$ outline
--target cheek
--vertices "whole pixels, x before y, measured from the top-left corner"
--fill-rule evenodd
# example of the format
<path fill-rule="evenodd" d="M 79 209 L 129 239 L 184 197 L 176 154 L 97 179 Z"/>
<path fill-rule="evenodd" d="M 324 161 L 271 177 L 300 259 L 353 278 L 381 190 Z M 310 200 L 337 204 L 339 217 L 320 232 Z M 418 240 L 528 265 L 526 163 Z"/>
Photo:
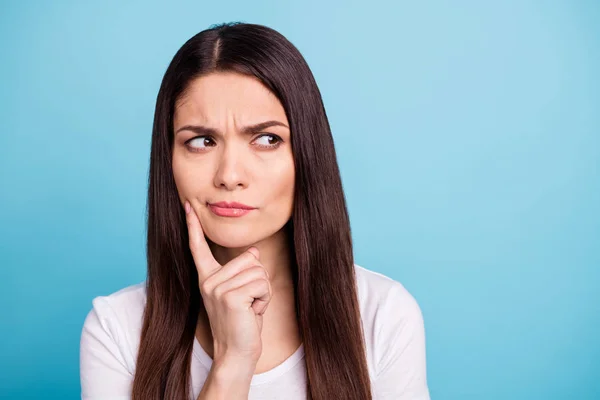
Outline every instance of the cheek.
<path fill-rule="evenodd" d="M 271 184 L 273 200 L 276 202 L 278 213 L 284 212 L 290 214 L 293 204 L 295 185 L 295 175 L 293 167 L 292 167 L 282 171 L 271 180 Z"/>
<path fill-rule="evenodd" d="M 174 156 L 172 166 L 174 179 L 180 198 L 184 203 L 186 199 L 190 199 L 198 197 L 200 193 L 205 193 L 206 185 L 210 185 L 210 174 L 206 173 L 206 169 L 188 162 L 184 158 L 180 157 Z"/>

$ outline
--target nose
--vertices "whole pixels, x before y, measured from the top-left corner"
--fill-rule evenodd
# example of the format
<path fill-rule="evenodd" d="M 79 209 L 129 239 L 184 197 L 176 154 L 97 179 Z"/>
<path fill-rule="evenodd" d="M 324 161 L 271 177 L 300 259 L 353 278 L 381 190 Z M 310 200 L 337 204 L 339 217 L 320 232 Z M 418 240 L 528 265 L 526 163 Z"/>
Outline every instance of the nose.
<path fill-rule="evenodd" d="M 227 190 L 234 190 L 238 188 L 242 188 L 247 187 L 247 175 L 245 169 L 245 159 L 241 146 L 235 143 L 229 142 L 223 147 L 219 157 L 217 170 L 214 176 L 214 185 L 218 188 L 223 188 Z"/>

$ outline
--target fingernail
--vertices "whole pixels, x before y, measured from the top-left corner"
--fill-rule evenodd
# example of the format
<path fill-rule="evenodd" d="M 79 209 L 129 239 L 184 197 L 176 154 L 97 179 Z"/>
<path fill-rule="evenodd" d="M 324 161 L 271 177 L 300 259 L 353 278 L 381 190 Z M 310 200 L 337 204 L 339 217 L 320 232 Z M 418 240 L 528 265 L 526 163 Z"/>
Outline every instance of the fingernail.
<path fill-rule="evenodd" d="M 188 201 L 186 201 L 185 204 L 185 208 L 186 214 L 190 214 L 188 213 L 192 210 L 191 209 L 190 205 Z"/>

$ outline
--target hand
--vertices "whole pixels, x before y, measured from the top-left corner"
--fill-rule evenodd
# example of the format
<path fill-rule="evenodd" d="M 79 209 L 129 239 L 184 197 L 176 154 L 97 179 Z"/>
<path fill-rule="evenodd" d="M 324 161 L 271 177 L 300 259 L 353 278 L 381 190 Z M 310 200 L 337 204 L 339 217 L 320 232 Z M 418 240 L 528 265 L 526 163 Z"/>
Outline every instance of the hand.
<path fill-rule="evenodd" d="M 202 227 L 193 207 L 186 201 L 185 205 L 190 248 L 198 274 L 200 291 L 210 323 L 214 345 L 214 361 L 218 362 L 228 359 L 247 360 L 257 362 L 262 352 L 261 336 L 263 317 L 272 296 L 272 290 L 268 273 L 259 260 L 260 255 L 258 249 L 252 247 L 223 266 L 216 261 L 206 241 Z"/>

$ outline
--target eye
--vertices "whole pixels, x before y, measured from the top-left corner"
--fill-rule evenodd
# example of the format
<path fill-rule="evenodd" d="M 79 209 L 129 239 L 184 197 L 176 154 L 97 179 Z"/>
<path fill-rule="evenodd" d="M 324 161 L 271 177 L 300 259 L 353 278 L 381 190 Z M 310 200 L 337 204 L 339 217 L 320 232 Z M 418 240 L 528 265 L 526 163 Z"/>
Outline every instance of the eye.
<path fill-rule="evenodd" d="M 272 134 L 265 134 L 261 135 L 254 141 L 259 148 L 262 148 L 269 149 L 278 147 L 283 141 L 279 136 Z"/>
<path fill-rule="evenodd" d="M 208 136 L 197 136 L 185 142 L 186 147 L 187 147 L 192 151 L 204 151 L 208 147 L 213 147 L 215 144 L 212 138 Z"/>

